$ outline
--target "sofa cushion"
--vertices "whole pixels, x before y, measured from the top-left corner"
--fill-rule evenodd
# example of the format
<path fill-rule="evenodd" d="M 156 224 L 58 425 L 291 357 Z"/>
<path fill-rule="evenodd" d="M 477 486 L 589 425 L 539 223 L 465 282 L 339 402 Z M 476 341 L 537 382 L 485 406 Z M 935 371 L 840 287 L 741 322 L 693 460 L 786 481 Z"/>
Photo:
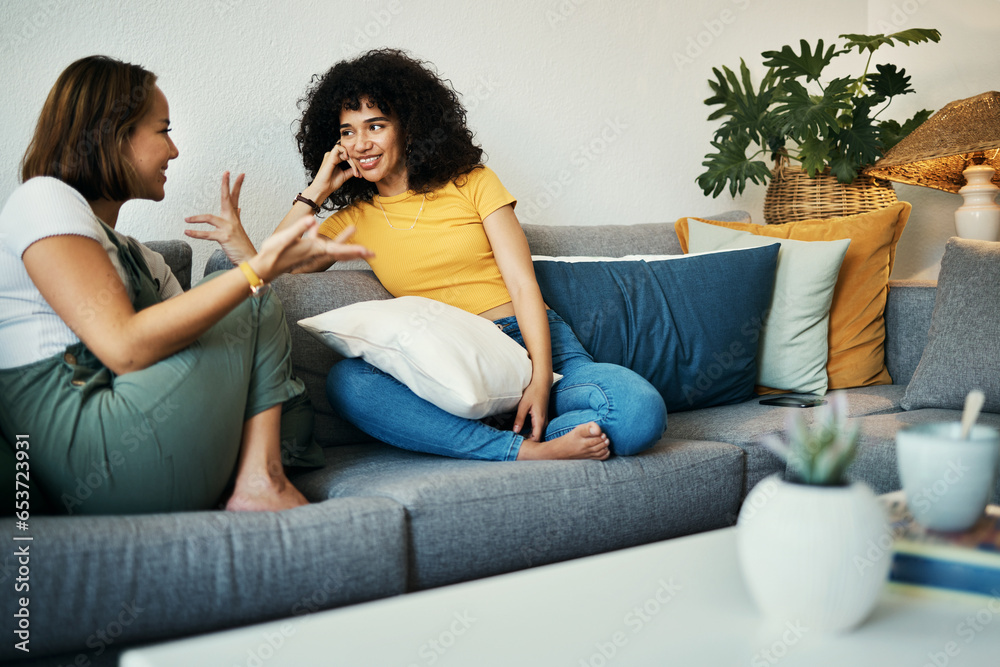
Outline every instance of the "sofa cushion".
<path fill-rule="evenodd" d="M 1000 243 L 963 239 L 955 237 L 948 241 L 941 264 L 935 306 L 924 352 L 909 384 L 902 405 L 908 410 L 926 407 L 961 409 L 968 391 L 979 389 L 985 393 L 986 401 L 983 410 L 1000 413 L 1000 356 L 997 352 L 1000 338 Z"/>
<path fill-rule="evenodd" d="M 747 454 L 743 491 L 744 495 L 766 476 L 785 469 L 785 463 L 759 442 L 766 436 L 781 434 L 786 428 L 787 417 L 803 409 L 760 405 L 758 397 L 741 404 L 709 408 L 689 413 L 677 413 L 670 417 L 665 435 L 672 438 L 726 442 L 742 448 Z M 906 387 L 894 385 L 881 385 L 847 390 L 847 417 L 854 417 L 897 412 Z"/>
<path fill-rule="evenodd" d="M 919 362 L 926 345 L 936 296 L 936 282 L 920 280 L 892 280 L 890 285 L 885 314 L 886 328 L 885 353 L 887 369 L 895 384 L 904 386 L 908 384 Z"/>
<path fill-rule="evenodd" d="M 745 225 L 721 222 L 706 222 L 770 237 L 790 238 L 805 241 L 850 239 L 851 243 L 845 256 L 834 293 L 830 319 L 828 373 L 830 389 L 892 383 L 885 366 L 884 340 L 885 336 L 884 313 L 888 289 L 888 280 L 894 264 L 896 246 L 907 221 L 912 206 L 904 201 L 891 206 L 864 214 L 820 220 L 808 220 L 777 225 Z M 683 248 L 688 248 L 686 218 L 677 222 L 677 233 Z"/>
<path fill-rule="evenodd" d="M 769 389 L 806 393 L 825 394 L 828 383 L 827 377 L 829 316 L 834 290 L 842 262 L 850 242 L 845 239 L 830 241 L 801 241 L 767 237 L 689 219 L 689 250 L 694 253 L 735 248 L 757 247 L 776 241 L 781 244 L 774 284 L 773 296 L 763 329 L 758 360 L 758 384 Z"/>
<path fill-rule="evenodd" d="M 961 411 L 942 409 L 922 409 L 913 411 L 866 416 L 848 421 L 860 425 L 857 457 L 845 473 L 849 479 L 862 481 L 869 485 L 878 495 L 901 489 L 895 450 L 895 435 L 903 427 L 918 424 L 938 422 L 958 422 L 961 417 Z M 1000 428 L 1000 414 L 981 413 L 978 423 Z M 1000 479 L 998 479 L 991 503 L 1000 503 Z"/>
<path fill-rule="evenodd" d="M 31 522 L 31 571 L 47 575 L 31 577 L 31 656 L 99 647 L 98 630 L 115 638 L 115 645 L 207 632 L 400 594 L 405 590 L 407 563 L 407 529 L 404 508 L 387 498 L 345 498 L 278 513 L 201 512 L 132 516 L 68 517 L 37 517 Z M 18 596 L 0 595 L 0 614 L 12 619 Z M 3 550 L 4 571 L 16 571 L 17 561 L 12 548 Z M 0 645 L 0 659 L 22 657 L 9 640 Z"/>
<path fill-rule="evenodd" d="M 628 367 L 649 381 L 662 395 L 668 412 L 743 401 L 752 395 L 756 377 L 759 328 L 770 303 L 778 247 L 776 243 L 767 247 L 685 256 L 644 256 L 617 258 L 534 257 L 535 273 L 545 302 L 568 323 L 595 361 Z"/>
<path fill-rule="evenodd" d="M 411 589 L 427 588 L 626 547 L 723 526 L 735 522 L 743 464 L 741 451 L 731 445 L 665 439 L 641 454 L 602 461 L 533 461 L 499 462 L 450 459 L 378 445 L 328 448 L 327 467 L 298 476 L 294 482 L 310 499 L 347 496 L 387 496 L 405 506 L 410 521 Z"/>

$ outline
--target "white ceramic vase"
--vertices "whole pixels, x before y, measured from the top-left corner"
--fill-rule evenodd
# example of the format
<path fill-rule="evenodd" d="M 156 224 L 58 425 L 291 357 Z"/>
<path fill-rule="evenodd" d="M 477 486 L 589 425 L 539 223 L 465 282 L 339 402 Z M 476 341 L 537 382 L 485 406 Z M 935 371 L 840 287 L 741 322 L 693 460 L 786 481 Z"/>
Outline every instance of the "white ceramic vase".
<path fill-rule="evenodd" d="M 892 559 L 891 536 L 883 507 L 867 486 L 857 482 L 841 487 L 820 487 L 787 482 L 773 474 L 753 488 L 743 503 L 737 524 L 739 557 L 746 585 L 759 608 L 768 616 L 780 622 L 798 622 L 811 630 L 833 632 L 849 630 L 863 621 L 872 610 L 883 587 Z"/>

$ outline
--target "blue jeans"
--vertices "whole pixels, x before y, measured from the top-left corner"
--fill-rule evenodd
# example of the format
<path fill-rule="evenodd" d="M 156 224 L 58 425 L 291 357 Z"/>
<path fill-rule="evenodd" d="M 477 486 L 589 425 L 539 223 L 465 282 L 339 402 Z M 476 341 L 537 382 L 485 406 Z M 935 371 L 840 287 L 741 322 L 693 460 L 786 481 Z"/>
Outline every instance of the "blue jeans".
<path fill-rule="evenodd" d="M 455 416 L 417 396 L 399 381 L 359 358 L 352 358 L 336 363 L 328 375 L 326 389 L 329 402 L 339 414 L 364 432 L 383 442 L 405 449 L 459 458 L 494 460 L 515 460 L 524 437 L 509 431 L 499 430 L 480 421 Z M 551 388 L 548 422 L 543 439 L 549 440 L 562 436 L 581 424 L 595 421 L 608 436 L 613 454 L 632 455 L 649 448 L 660 438 L 666 426 L 666 409 L 661 396 L 651 384 L 633 371 L 617 365 L 595 362 L 582 346 L 569 326 L 554 311 L 548 310 L 554 371 L 564 377 Z M 496 325 L 520 345 L 524 344 L 515 316 L 495 320 Z"/>

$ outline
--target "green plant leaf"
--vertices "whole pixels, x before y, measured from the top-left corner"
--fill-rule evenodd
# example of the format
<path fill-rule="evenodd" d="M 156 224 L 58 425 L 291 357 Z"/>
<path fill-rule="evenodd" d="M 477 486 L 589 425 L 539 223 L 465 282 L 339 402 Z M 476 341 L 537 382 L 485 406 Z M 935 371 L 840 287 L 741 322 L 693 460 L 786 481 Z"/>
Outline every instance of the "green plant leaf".
<path fill-rule="evenodd" d="M 845 77 L 832 80 L 820 96 L 810 95 L 806 88 L 798 81 L 790 80 L 783 83 L 783 94 L 775 111 L 784 118 L 783 131 L 801 144 L 810 137 L 823 136 L 836 132 L 838 128 L 838 113 L 851 110 L 849 87 L 852 79 Z"/>
<path fill-rule="evenodd" d="M 718 196 L 728 183 L 731 197 L 744 192 L 748 179 L 757 184 L 765 184 L 770 177 L 770 171 L 763 161 L 749 159 L 745 153 L 751 142 L 748 135 L 744 134 L 725 141 L 712 141 L 712 145 L 719 152 L 708 154 L 702 164 L 708 169 L 696 179 L 706 195 Z"/>
<path fill-rule="evenodd" d="M 901 125 L 897 121 L 891 120 L 883 121 L 877 126 L 878 138 L 883 154 L 892 148 L 929 118 L 933 114 L 932 110 L 924 109 L 916 114 Z"/>
<path fill-rule="evenodd" d="M 823 53 L 824 41 L 819 39 L 814 53 L 806 40 L 800 40 L 801 54 L 796 54 L 791 46 L 786 45 L 779 51 L 766 51 L 761 54 L 764 59 L 764 66 L 775 69 L 778 78 L 794 78 L 805 76 L 808 81 L 818 80 L 823 69 L 835 57 L 847 51 L 837 51 L 835 46 L 831 45 L 827 51 Z"/>
<path fill-rule="evenodd" d="M 831 138 L 835 147 L 830 164 L 832 172 L 841 183 L 849 183 L 855 178 L 862 168 L 875 162 L 882 154 L 880 149 L 879 134 L 870 115 L 871 106 L 878 98 L 867 97 L 855 99 L 855 106 L 839 129 Z"/>
<path fill-rule="evenodd" d="M 909 85 L 910 77 L 905 75 L 905 69 L 897 69 L 895 65 L 887 65 L 877 64 L 878 73 L 869 74 L 866 78 L 865 84 L 873 94 L 889 99 L 893 96 L 916 92 Z"/>
<path fill-rule="evenodd" d="M 940 32 L 935 29 L 926 29 L 914 28 L 888 35 L 880 34 L 874 35 L 852 34 L 843 34 L 839 36 L 847 41 L 844 48 L 848 51 L 858 47 L 859 54 L 865 50 L 872 52 L 884 45 L 894 46 L 896 40 L 905 45 L 930 41 L 935 42 L 940 42 Z"/>
<path fill-rule="evenodd" d="M 721 70 L 713 68 L 716 80 L 709 79 L 709 85 L 716 94 L 704 101 L 706 105 L 721 105 L 721 108 L 710 114 L 709 121 L 728 115 L 728 119 L 717 131 L 715 137 L 717 141 L 731 139 L 740 134 L 747 134 L 754 142 L 763 147 L 776 124 L 771 118 L 772 114 L 770 109 L 776 90 L 774 73 L 770 70 L 763 78 L 759 87 L 755 89 L 750 72 L 742 59 L 739 76 L 732 70 L 724 66 Z"/>
<path fill-rule="evenodd" d="M 857 168 L 854 162 L 843 155 L 838 153 L 832 156 L 829 162 L 831 173 L 842 183 L 850 183 L 856 178 L 858 173 Z"/>
<path fill-rule="evenodd" d="M 825 169 L 830 152 L 830 142 L 827 141 L 817 136 L 812 136 L 805 139 L 799 146 L 799 158 L 802 167 L 810 177 L 814 177 Z"/>

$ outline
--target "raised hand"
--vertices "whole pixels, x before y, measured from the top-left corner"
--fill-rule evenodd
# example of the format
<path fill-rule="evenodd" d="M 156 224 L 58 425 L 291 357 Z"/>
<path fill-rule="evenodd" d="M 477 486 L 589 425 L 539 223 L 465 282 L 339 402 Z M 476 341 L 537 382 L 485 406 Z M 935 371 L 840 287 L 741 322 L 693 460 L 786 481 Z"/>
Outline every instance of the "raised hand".
<path fill-rule="evenodd" d="M 338 142 L 329 152 L 325 153 L 323 161 L 312 183 L 313 187 L 318 188 L 325 198 L 338 189 L 350 178 L 361 176 L 360 168 L 349 156 L 347 150 Z M 341 164 L 347 162 L 348 168 L 342 168 Z"/>
<path fill-rule="evenodd" d="M 185 221 L 190 224 L 210 224 L 214 229 L 189 229 L 184 232 L 186 236 L 198 239 L 215 241 L 220 244 L 228 259 L 236 265 L 258 253 L 244 230 L 240 218 L 239 197 L 245 174 L 240 173 L 236 178 L 232 188 L 230 188 L 230 175 L 228 171 L 223 174 L 221 186 L 221 208 L 220 215 L 204 214 L 187 217 Z"/>
<path fill-rule="evenodd" d="M 263 243 L 260 251 L 251 261 L 252 268 L 265 282 L 269 282 L 282 273 L 290 272 L 299 267 L 320 263 L 328 265 L 332 262 L 358 258 L 369 258 L 374 256 L 374 252 L 364 246 L 344 243 L 353 235 L 355 229 L 353 225 L 346 228 L 335 239 L 331 240 L 318 234 L 318 221 L 311 215 L 302 218 L 288 227 L 276 232 Z"/>

